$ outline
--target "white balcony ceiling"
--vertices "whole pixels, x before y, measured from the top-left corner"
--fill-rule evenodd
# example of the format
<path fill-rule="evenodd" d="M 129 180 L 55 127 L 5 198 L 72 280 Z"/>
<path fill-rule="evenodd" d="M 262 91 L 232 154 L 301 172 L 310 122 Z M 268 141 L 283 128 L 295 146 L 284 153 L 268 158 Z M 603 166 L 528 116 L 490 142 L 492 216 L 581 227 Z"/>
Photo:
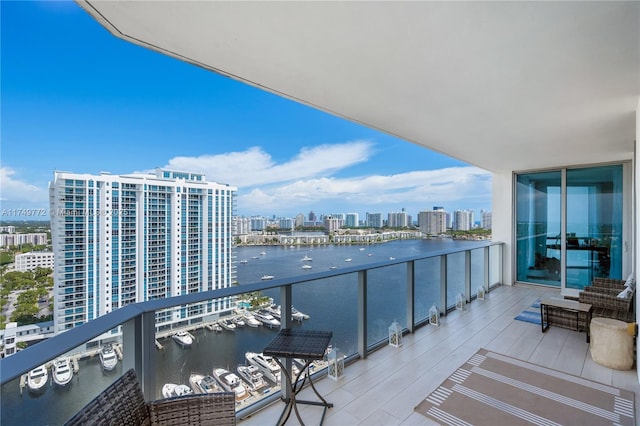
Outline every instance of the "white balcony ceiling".
<path fill-rule="evenodd" d="M 640 2 L 304 2 L 126 1 L 80 0 L 79 4 L 117 36 L 305 104 L 388 133 L 492 171 L 522 170 L 628 159 L 632 157 L 640 83 Z"/>

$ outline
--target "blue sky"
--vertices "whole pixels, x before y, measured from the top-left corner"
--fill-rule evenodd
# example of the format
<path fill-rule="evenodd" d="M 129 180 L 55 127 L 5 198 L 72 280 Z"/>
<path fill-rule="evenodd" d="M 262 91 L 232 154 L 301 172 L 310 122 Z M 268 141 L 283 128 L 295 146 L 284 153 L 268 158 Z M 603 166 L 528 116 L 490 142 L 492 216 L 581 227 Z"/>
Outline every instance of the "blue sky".
<path fill-rule="evenodd" d="M 1 1 L 1 99 L 0 200 L 5 220 L 13 209 L 48 209 L 48 184 L 55 170 L 97 174 L 103 170 L 115 174 L 146 172 L 157 167 L 204 172 L 209 180 L 238 186 L 237 215 L 293 216 L 313 210 L 316 214 L 356 212 L 364 219 L 365 212 L 387 213 L 404 209 L 416 219 L 418 211 L 442 205 L 449 211 L 458 209 L 491 210 L 491 176 L 485 171 L 402 140 L 310 108 L 115 38 L 72 1 L 51 2 Z"/>

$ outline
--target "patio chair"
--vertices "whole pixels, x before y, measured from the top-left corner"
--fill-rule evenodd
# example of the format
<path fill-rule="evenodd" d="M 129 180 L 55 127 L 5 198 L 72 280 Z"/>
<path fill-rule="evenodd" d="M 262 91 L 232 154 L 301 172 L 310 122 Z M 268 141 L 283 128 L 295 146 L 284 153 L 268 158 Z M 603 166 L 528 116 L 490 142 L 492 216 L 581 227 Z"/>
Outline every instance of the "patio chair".
<path fill-rule="evenodd" d="M 232 426 L 236 424 L 235 411 L 235 394 L 231 392 L 225 392 L 210 394 L 195 394 L 153 401 L 146 403 L 141 388 L 134 370 L 130 369 L 102 392 L 71 418 L 66 424 L 67 426 L 94 425 L 145 425 L 228 425 Z"/>

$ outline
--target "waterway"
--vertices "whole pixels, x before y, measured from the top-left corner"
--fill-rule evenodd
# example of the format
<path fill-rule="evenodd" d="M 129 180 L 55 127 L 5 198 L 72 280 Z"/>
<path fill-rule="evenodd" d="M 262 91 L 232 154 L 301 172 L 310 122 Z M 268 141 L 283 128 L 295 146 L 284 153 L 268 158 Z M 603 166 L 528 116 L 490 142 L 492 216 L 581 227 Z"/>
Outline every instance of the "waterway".
<path fill-rule="evenodd" d="M 256 282 L 264 275 L 272 275 L 277 278 L 298 276 L 314 272 L 366 264 L 438 251 L 472 247 L 472 242 L 445 240 L 403 240 L 363 246 L 353 245 L 333 245 L 308 247 L 262 246 L 237 247 L 237 277 L 240 285 Z M 122 363 L 112 373 L 103 373 L 97 356 L 80 360 L 79 369 L 70 385 L 65 388 L 58 388 L 52 385 L 39 395 L 33 395 L 25 389 L 21 395 L 17 380 L 2 387 L 0 421 L 3 426 L 16 425 L 57 425 L 62 424 L 117 377 L 122 374 Z M 165 349 L 157 351 L 158 363 L 157 382 L 160 388 L 166 382 L 187 384 L 191 373 L 210 374 L 215 366 L 235 370 L 238 364 L 244 364 L 246 351 L 261 352 L 276 333 L 277 329 L 242 327 L 234 331 L 213 332 L 203 328 L 193 331 L 196 341 L 191 348 L 182 348 L 169 338 L 160 340 Z M 293 305 L 311 317 L 294 327 L 330 330 L 334 333 L 333 345 L 348 354 L 356 351 L 357 327 L 356 309 L 357 281 L 353 273 L 331 279 L 293 287 Z M 406 269 L 403 264 L 371 271 L 369 279 L 369 339 L 384 338 L 392 321 L 397 319 L 401 324 L 404 317 L 404 278 Z M 423 313 L 439 298 L 427 285 L 417 291 Z M 416 279 L 428 281 L 439 273 L 425 261 L 423 267 L 416 267 Z M 278 302 L 280 292 L 275 289 L 264 293 Z M 312 265 L 311 269 L 302 269 L 303 264 Z M 312 261 L 302 261 L 306 254 Z"/>

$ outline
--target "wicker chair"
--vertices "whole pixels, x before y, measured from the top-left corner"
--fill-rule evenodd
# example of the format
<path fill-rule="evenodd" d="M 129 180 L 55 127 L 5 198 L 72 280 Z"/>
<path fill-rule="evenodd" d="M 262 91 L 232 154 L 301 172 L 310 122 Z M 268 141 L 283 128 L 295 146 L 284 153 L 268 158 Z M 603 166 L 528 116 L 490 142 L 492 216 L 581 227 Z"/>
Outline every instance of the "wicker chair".
<path fill-rule="evenodd" d="M 231 392 L 189 395 L 154 401 L 146 403 L 138 380 L 135 371 L 131 369 L 113 383 L 70 419 L 65 425 L 71 426 L 90 425 L 120 425 L 124 426 L 135 425 L 235 425 L 235 394 Z"/>

